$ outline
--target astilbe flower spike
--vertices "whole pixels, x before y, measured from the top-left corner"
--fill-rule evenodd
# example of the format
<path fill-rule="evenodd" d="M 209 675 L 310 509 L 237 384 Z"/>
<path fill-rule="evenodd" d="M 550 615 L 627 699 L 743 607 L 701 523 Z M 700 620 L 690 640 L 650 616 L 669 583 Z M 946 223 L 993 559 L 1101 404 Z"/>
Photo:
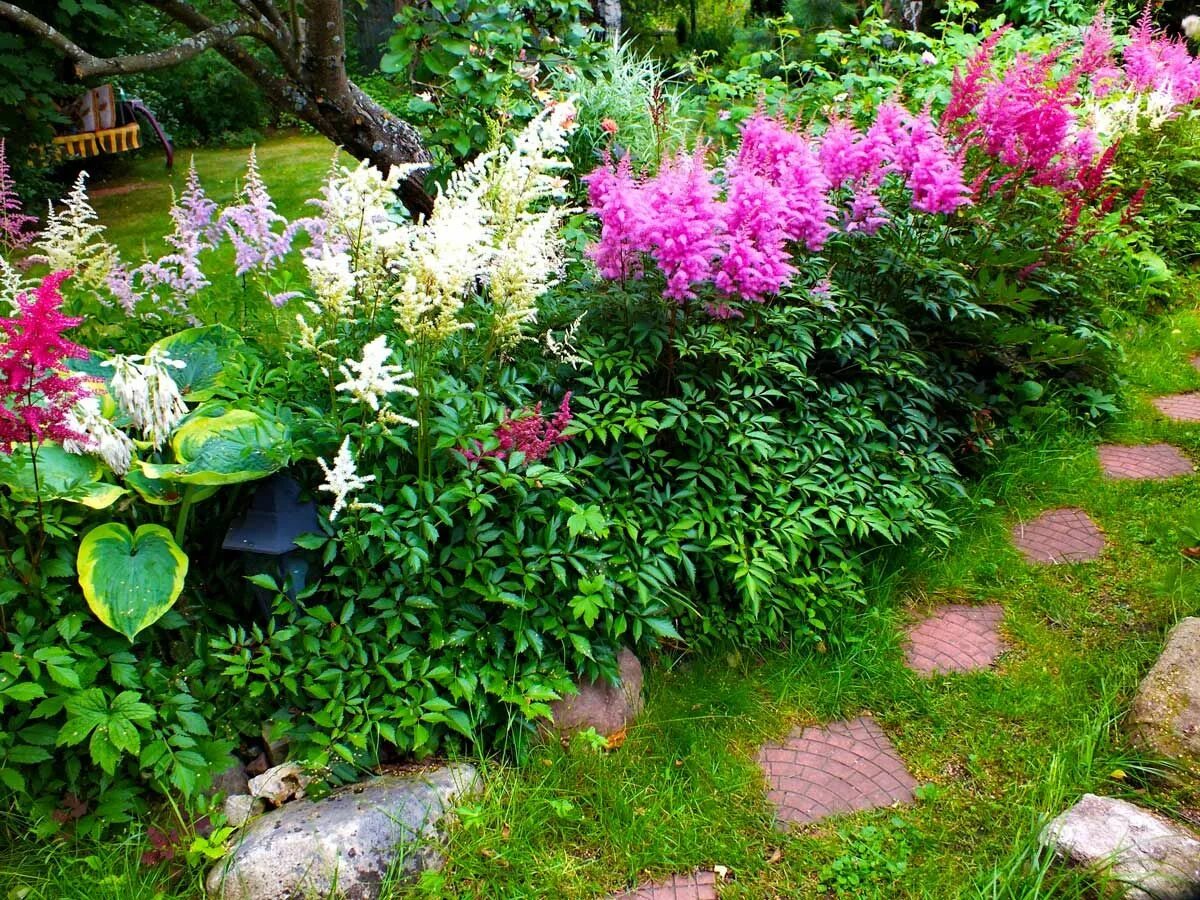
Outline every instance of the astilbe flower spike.
<path fill-rule="evenodd" d="M 17 194 L 7 158 L 6 141 L 0 137 L 0 248 L 10 253 L 28 246 L 35 236 L 35 232 L 31 230 L 37 223 L 36 217 L 25 214 Z"/>
<path fill-rule="evenodd" d="M 251 148 L 239 203 L 226 209 L 219 219 L 219 226 L 230 239 L 235 249 L 236 275 L 244 275 L 254 270 L 269 271 L 289 252 L 296 235 L 306 222 L 290 223 L 277 211 L 259 171 L 255 149 Z"/>
<path fill-rule="evenodd" d="M 542 406 L 540 402 L 532 409 L 515 418 L 505 418 L 498 426 L 495 433 L 500 445 L 493 450 L 485 450 L 478 443 L 475 450 L 462 450 L 462 454 L 469 463 L 484 458 L 507 459 L 512 453 L 522 453 L 527 464 L 539 461 L 547 455 L 553 447 L 566 442 L 570 438 L 563 433 L 572 420 L 569 403 L 573 393 L 567 392 L 556 413 L 548 419 L 542 417 Z"/>
<path fill-rule="evenodd" d="M 193 296 L 210 283 L 200 264 L 200 253 L 216 246 L 219 240 L 217 203 L 207 197 L 200 182 L 194 158 L 190 162 L 184 190 L 172 206 L 170 213 L 174 226 L 173 233 L 164 239 L 173 250 L 155 261 L 146 263 L 136 272 L 148 286 L 166 286 L 180 299 Z"/>
<path fill-rule="evenodd" d="M 44 441 L 90 443 L 89 435 L 79 430 L 72 412 L 77 403 L 90 395 L 83 376 L 66 373 L 65 360 L 87 357 L 86 349 L 70 341 L 62 333 L 80 323 L 81 319 L 62 314 L 61 284 L 71 274 L 68 270 L 46 275 L 35 290 L 18 296 L 16 315 L 0 319 L 0 452 L 10 455 L 14 444 Z"/>

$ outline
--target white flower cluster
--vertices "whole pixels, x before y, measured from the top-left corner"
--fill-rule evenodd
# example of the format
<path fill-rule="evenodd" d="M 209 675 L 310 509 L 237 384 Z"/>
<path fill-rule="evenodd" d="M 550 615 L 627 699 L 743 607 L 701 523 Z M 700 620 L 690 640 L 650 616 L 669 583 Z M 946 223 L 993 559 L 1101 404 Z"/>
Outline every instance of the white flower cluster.
<path fill-rule="evenodd" d="M 160 449 L 170 433 L 188 411 L 177 385 L 167 368 L 182 368 L 187 364 L 180 360 L 174 360 L 164 353 L 151 353 L 145 356 L 115 356 L 101 364 L 114 369 L 111 385 L 114 398 L 121 410 L 129 416 L 133 424 L 156 449 Z"/>
<path fill-rule="evenodd" d="M 79 455 L 90 454 L 97 456 L 118 476 L 124 476 L 131 467 L 134 450 L 133 441 L 101 413 L 100 397 L 92 396 L 81 399 L 72 410 L 70 416 L 70 427 L 77 433 L 87 437 L 83 440 L 65 440 L 62 447 L 68 452 Z"/>
<path fill-rule="evenodd" d="M 108 288 L 108 276 L 121 265 L 116 248 L 102 238 L 105 227 L 99 223 L 97 214 L 88 199 L 86 186 L 87 172 L 80 172 L 60 211 L 56 210 L 53 203 L 49 204 L 47 223 L 34 247 L 35 253 L 32 259 L 47 266 L 52 271 L 72 270 L 72 281 L 75 286 L 99 292 Z"/>
<path fill-rule="evenodd" d="M 0 255 L 0 300 L 10 306 L 14 314 L 18 311 L 17 296 L 25 290 L 22 278 L 19 272 L 8 262 L 4 256 Z"/>
<path fill-rule="evenodd" d="M 348 360 L 339 366 L 339 370 L 346 380 L 336 386 L 336 390 L 349 394 L 378 413 L 386 406 L 388 396 L 394 393 L 404 393 L 414 397 L 418 394 L 417 390 L 404 382 L 412 379 L 414 374 L 388 362 L 392 355 L 385 335 L 380 335 L 364 346 L 362 360 Z M 389 419 L 416 427 L 417 423 L 412 419 L 393 415 Z"/>
<path fill-rule="evenodd" d="M 325 475 L 325 480 L 317 489 L 334 494 L 334 503 L 329 515 L 330 523 L 334 522 L 342 510 L 348 508 L 383 510 L 380 505 L 372 503 L 347 503 L 350 495 L 362 489 L 369 483 L 376 479 L 374 474 L 358 476 L 355 460 L 350 449 L 350 438 L 346 435 L 331 468 L 322 457 L 317 460 Z"/>

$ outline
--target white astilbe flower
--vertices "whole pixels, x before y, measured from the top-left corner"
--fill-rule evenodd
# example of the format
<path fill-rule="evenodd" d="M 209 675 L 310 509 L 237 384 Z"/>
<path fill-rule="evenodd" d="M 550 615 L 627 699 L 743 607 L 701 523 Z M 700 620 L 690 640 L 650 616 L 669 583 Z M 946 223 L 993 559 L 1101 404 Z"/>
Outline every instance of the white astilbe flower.
<path fill-rule="evenodd" d="M 350 394 L 358 401 L 364 403 L 377 413 L 381 410 L 381 404 L 386 404 L 388 395 L 395 393 L 404 393 L 414 397 L 418 395 L 417 390 L 404 382 L 412 378 L 414 374 L 388 362 L 392 354 L 385 335 L 380 335 L 363 347 L 362 361 L 348 360 L 339 366 L 339 370 L 346 380 L 335 387 L 337 391 Z M 394 415 L 393 419 L 416 427 L 417 423 L 413 420 Z"/>
<path fill-rule="evenodd" d="M 326 245 L 319 256 L 305 258 L 305 264 L 317 302 L 310 301 L 305 304 L 316 315 L 336 321 L 352 313 L 355 285 L 355 273 L 352 269 L 350 257 L 346 253 L 335 251 Z"/>
<path fill-rule="evenodd" d="M 317 460 L 325 475 L 325 482 L 318 486 L 318 490 L 334 494 L 334 503 L 329 515 L 330 523 L 334 522 L 341 511 L 347 507 L 373 509 L 381 512 L 383 507 L 373 503 L 359 503 L 347 504 L 350 495 L 362 489 L 369 483 L 375 480 L 375 474 L 363 476 L 358 475 L 354 458 L 350 449 L 350 439 L 347 434 L 334 460 L 334 464 L 331 469 L 322 457 Z"/>
<path fill-rule="evenodd" d="M 547 330 L 544 336 L 544 343 L 547 355 L 555 360 L 569 365 L 573 368 L 577 368 L 582 365 L 588 365 L 589 361 L 580 355 L 574 343 L 582 320 L 586 314 L 586 312 L 575 319 L 564 331 L 562 341 L 556 340 L 552 330 Z"/>
<path fill-rule="evenodd" d="M 1188 15 L 1181 20 L 1181 27 L 1187 38 L 1193 41 L 1200 41 L 1200 16 L 1192 15 Z"/>
<path fill-rule="evenodd" d="M 109 276 L 121 264 L 116 248 L 102 238 L 105 227 L 99 223 L 97 214 L 89 202 L 86 186 L 87 172 L 80 172 L 60 211 L 50 203 L 46 226 L 34 246 L 33 261 L 44 264 L 52 271 L 72 270 L 72 283 L 77 287 L 90 289 L 101 294 L 110 291 Z"/>
<path fill-rule="evenodd" d="M 145 356 L 115 356 L 102 364 L 114 368 L 111 386 L 113 395 L 118 405 L 130 418 L 133 424 L 156 450 L 160 449 L 170 433 L 188 411 L 177 385 L 167 367 L 182 368 L 187 364 L 180 360 L 174 360 L 164 353 L 152 353 Z"/>
<path fill-rule="evenodd" d="M 79 401 L 70 414 L 71 430 L 78 434 L 86 436 L 86 440 L 67 440 L 63 442 L 63 449 L 72 454 L 81 455 L 89 454 L 97 456 L 118 476 L 124 476 L 131 467 L 134 451 L 133 441 L 101 413 L 100 398 L 92 396 Z"/>
<path fill-rule="evenodd" d="M 19 272 L 8 262 L 4 256 L 0 255 L 0 300 L 10 306 L 14 314 L 20 310 L 16 297 L 27 289 Z"/>

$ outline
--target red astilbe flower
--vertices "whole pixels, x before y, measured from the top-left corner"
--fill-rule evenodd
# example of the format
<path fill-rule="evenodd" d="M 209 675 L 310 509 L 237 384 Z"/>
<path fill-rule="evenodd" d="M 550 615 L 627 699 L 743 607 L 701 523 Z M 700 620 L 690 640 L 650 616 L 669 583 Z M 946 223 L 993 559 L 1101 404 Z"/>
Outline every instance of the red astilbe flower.
<path fill-rule="evenodd" d="M 61 308 L 63 300 L 59 287 L 71 272 L 61 271 L 45 276 L 36 291 L 17 295 L 17 314 L 11 318 L 0 318 L 0 453 L 10 454 L 16 443 L 73 440 L 89 444 L 91 439 L 72 426 L 71 411 L 77 402 L 90 394 L 83 376 L 68 374 L 63 364 L 66 359 L 87 357 L 87 350 L 63 337 L 63 332 L 79 324 L 81 319 L 62 315 Z"/>
<path fill-rule="evenodd" d="M 37 222 L 36 217 L 25 214 L 15 188 L 6 154 L 6 141 L 0 138 L 0 249 L 10 252 L 27 247 L 35 236 L 35 232 L 31 230 Z"/>
<path fill-rule="evenodd" d="M 466 461 L 473 462 L 483 458 L 493 458 L 503 460 L 513 453 L 523 453 L 526 463 L 537 462 L 546 456 L 553 447 L 565 442 L 570 438 L 562 433 L 573 419 L 569 406 L 572 393 L 567 392 L 556 413 L 548 419 L 542 417 L 542 406 L 540 402 L 530 411 L 514 418 L 506 417 L 498 426 L 495 433 L 500 445 L 493 450 L 484 450 L 482 444 L 476 441 L 476 450 L 461 450 Z"/>

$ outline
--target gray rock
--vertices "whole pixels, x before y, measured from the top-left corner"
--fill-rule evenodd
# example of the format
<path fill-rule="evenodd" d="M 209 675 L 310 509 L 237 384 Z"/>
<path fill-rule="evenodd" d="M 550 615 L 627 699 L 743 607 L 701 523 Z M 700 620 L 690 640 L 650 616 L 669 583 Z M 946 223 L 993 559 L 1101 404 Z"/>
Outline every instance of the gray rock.
<path fill-rule="evenodd" d="M 1160 754 L 1176 759 L 1196 771 L 1200 771 L 1200 617 L 1183 618 L 1170 633 L 1160 658 L 1142 681 L 1127 720 L 1136 742 Z"/>
<path fill-rule="evenodd" d="M 443 860 L 435 844 L 441 833 L 440 824 L 456 800 L 479 792 L 480 777 L 471 765 L 457 764 L 423 773 L 406 776 L 385 776 L 344 788 L 319 801 L 300 800 L 267 813 L 248 824 L 234 850 L 209 873 L 206 884 L 208 895 L 223 900 L 286 900 L 333 895 L 348 900 L 376 900 L 380 895 L 382 880 L 392 867 L 407 877 L 429 868 L 440 868 Z"/>
<path fill-rule="evenodd" d="M 611 685 L 603 681 L 580 685 L 577 693 L 552 703 L 553 728 L 563 735 L 569 735 L 592 728 L 598 733 L 607 737 L 620 731 L 641 712 L 644 702 L 642 697 L 643 673 L 641 663 L 630 650 L 626 649 L 618 654 L 619 685 Z"/>
<path fill-rule="evenodd" d="M 251 796 L 262 799 L 274 806 L 281 806 L 290 799 L 303 799 L 305 789 L 312 779 L 303 770 L 301 766 L 295 763 L 285 763 L 267 770 L 267 771 L 249 780 L 249 792 Z"/>
<path fill-rule="evenodd" d="M 1050 822 L 1041 834 L 1041 844 L 1052 847 L 1058 856 L 1078 865 L 1104 870 L 1123 885 L 1125 896 L 1134 900 L 1196 900 L 1200 895 L 1200 841 L 1183 829 L 1127 801 L 1086 794 L 1077 804 Z"/>
<path fill-rule="evenodd" d="M 245 794 L 235 794 L 226 798 L 223 805 L 223 812 L 230 827 L 239 828 L 245 825 L 248 821 L 266 810 L 266 803 L 261 799 Z"/>
<path fill-rule="evenodd" d="M 213 776 L 209 792 L 210 796 L 218 794 L 227 797 L 239 794 L 245 794 L 248 790 L 248 780 L 244 764 L 231 754 L 229 767 Z"/>

